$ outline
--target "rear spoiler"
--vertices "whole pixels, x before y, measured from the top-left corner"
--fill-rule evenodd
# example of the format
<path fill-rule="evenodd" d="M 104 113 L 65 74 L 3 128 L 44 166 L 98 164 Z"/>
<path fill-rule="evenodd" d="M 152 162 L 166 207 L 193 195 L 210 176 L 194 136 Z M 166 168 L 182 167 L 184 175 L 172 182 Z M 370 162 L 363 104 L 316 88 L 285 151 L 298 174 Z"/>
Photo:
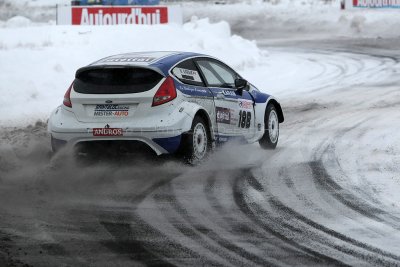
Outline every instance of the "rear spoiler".
<path fill-rule="evenodd" d="M 144 69 L 149 69 L 154 71 L 165 77 L 164 73 L 159 69 L 155 67 L 151 66 L 127 65 L 90 65 L 78 69 L 75 74 L 75 78 L 78 78 L 82 73 L 90 70 L 107 69 L 125 69 L 130 68 L 135 69 L 139 68 Z"/>

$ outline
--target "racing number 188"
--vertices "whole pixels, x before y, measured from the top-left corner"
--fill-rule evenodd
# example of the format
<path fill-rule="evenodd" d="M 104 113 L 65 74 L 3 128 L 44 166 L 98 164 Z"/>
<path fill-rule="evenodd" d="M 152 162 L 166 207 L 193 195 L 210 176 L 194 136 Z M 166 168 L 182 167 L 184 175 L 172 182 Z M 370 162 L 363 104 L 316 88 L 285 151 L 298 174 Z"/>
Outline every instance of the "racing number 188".
<path fill-rule="evenodd" d="M 238 127 L 245 128 L 250 128 L 251 122 L 251 112 L 242 111 L 242 109 L 239 113 L 239 122 Z"/>

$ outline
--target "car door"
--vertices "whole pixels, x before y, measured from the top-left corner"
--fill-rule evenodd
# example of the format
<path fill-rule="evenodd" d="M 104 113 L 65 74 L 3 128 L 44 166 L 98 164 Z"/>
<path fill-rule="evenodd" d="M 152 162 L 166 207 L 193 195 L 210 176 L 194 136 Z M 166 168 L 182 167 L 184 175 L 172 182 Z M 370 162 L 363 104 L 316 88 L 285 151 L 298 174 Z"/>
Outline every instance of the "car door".
<path fill-rule="evenodd" d="M 194 62 L 192 58 L 190 58 L 179 63 L 173 68 L 171 72 L 182 84 L 176 84 L 176 89 L 183 93 L 186 99 L 186 101 L 190 102 L 195 103 L 203 107 L 209 115 L 211 120 L 212 125 L 211 130 L 217 129 L 215 123 L 212 119 L 215 115 L 215 105 L 213 99 L 214 98 L 212 93 L 206 85 L 201 76 L 197 66 Z"/>
<path fill-rule="evenodd" d="M 241 95 L 240 91 L 235 88 L 235 79 L 240 77 L 236 72 L 223 63 L 214 59 L 208 58 L 199 58 L 195 60 L 203 76 L 207 86 L 209 87 L 214 96 L 215 110 L 219 141 L 223 142 L 233 137 L 243 137 L 247 139 L 253 138 L 255 129 L 254 120 L 254 104 L 253 99 L 247 91 L 243 90 Z"/>

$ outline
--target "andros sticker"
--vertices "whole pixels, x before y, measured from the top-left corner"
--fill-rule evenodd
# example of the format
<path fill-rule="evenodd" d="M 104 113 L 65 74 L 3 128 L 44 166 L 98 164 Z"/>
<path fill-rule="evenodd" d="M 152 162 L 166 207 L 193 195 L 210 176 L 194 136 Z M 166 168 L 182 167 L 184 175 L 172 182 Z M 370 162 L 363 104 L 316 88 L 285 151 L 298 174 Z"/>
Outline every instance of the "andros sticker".
<path fill-rule="evenodd" d="M 93 136 L 123 136 L 123 129 L 121 128 L 93 128 Z"/>

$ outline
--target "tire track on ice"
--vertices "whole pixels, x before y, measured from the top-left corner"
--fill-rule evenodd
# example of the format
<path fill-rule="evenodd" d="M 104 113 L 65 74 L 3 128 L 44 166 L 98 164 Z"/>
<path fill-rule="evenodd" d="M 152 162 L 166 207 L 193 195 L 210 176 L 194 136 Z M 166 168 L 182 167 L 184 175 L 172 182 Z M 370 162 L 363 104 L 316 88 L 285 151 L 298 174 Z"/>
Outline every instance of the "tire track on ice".
<path fill-rule="evenodd" d="M 243 214 L 239 207 L 235 206 L 238 210 L 233 213 L 233 211 L 226 208 L 219 202 L 217 195 L 214 191 L 217 179 L 215 174 L 207 179 L 207 185 L 203 188 L 208 201 L 212 204 L 213 208 L 216 209 L 219 214 L 224 214 L 224 221 L 237 221 L 239 217 L 241 220 L 240 227 L 246 229 L 247 241 L 260 248 L 261 247 L 268 258 L 272 258 L 276 261 L 289 264 L 290 267 L 294 262 L 286 258 L 281 256 L 285 254 L 295 257 L 306 265 L 311 264 L 315 264 L 315 262 L 319 262 L 319 259 L 306 253 L 297 247 L 287 243 L 278 238 L 277 238 L 257 225 L 245 214 Z M 262 187 L 255 179 L 247 180 L 252 186 L 258 190 L 262 190 Z M 255 242 L 252 240 L 268 240 L 268 245 L 266 246 L 265 242 Z M 279 252 L 273 251 L 277 249 L 281 250 Z M 233 232 L 231 231 L 232 234 L 237 234 L 239 233 Z"/>
<path fill-rule="evenodd" d="M 340 266 L 349 266 L 342 261 L 338 260 L 331 256 L 324 254 L 330 251 L 326 250 L 324 252 L 318 252 L 316 246 L 313 247 L 309 245 L 307 246 L 302 244 L 296 238 L 296 234 L 300 234 L 299 230 L 292 227 L 288 228 L 292 231 L 283 233 L 280 225 L 284 223 L 275 219 L 268 213 L 262 211 L 264 210 L 257 210 L 257 212 L 253 212 L 252 208 L 255 204 L 248 205 L 246 201 L 246 194 L 243 193 L 244 181 L 247 179 L 246 174 L 242 173 L 243 176 L 238 176 L 235 178 L 233 190 L 235 202 L 242 212 L 248 216 L 253 222 L 261 227 L 266 231 L 278 238 L 291 245 L 298 248 L 307 253 L 323 261 L 323 264 L 332 264 Z"/>
<path fill-rule="evenodd" d="M 269 200 L 270 204 L 279 212 L 286 213 L 300 221 L 301 221 L 316 229 L 334 237 L 349 243 L 370 252 L 378 254 L 381 256 L 389 258 L 396 261 L 400 261 L 400 256 L 384 251 L 378 248 L 374 247 L 342 234 L 329 228 L 317 223 L 292 209 L 284 204 L 275 197 L 271 197 Z M 389 266 L 393 264 L 397 264 L 397 262 L 393 263 L 394 262 L 387 262 L 378 260 L 376 264 Z M 363 255 L 359 253 L 357 255 L 361 258 L 367 260 L 374 260 L 367 255 Z M 349 253 L 352 254 L 352 252 Z"/>
<path fill-rule="evenodd" d="M 168 216 L 168 221 L 182 233 L 197 242 L 199 242 L 211 252 L 215 253 L 229 261 L 234 265 L 239 265 L 244 266 L 250 263 L 262 266 L 276 266 L 276 264 L 248 251 L 245 249 L 234 244 L 228 239 L 221 236 L 206 225 L 201 224 L 193 219 L 192 216 L 179 201 L 174 192 L 172 185 L 170 184 L 164 187 L 165 191 L 164 194 L 168 194 L 169 198 L 169 204 L 183 219 L 189 226 L 184 225 L 180 223 L 176 223 L 175 219 L 168 210 L 164 213 Z M 214 246 L 206 241 L 203 237 L 206 237 L 212 240 L 222 248 L 224 248 L 227 252 L 223 251 L 219 248 Z M 230 255 L 232 253 L 235 255 Z"/>

